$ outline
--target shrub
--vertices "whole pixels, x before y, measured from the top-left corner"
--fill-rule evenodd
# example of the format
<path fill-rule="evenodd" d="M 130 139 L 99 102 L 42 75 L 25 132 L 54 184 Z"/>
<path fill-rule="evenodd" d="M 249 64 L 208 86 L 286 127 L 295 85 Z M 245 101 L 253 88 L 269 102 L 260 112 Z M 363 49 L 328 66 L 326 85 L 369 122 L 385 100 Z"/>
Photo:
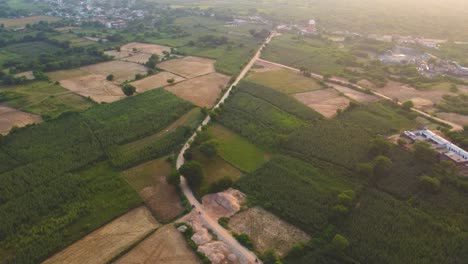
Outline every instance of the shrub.
<path fill-rule="evenodd" d="M 175 169 L 173 169 L 169 175 L 166 178 L 167 183 L 171 184 L 175 186 L 178 186 L 180 183 L 180 173 Z"/>
<path fill-rule="evenodd" d="M 215 140 L 210 140 L 201 144 L 198 148 L 203 155 L 209 158 L 216 156 L 218 149 L 219 143 Z"/>
<path fill-rule="evenodd" d="M 243 233 L 244 234 L 239 234 L 233 233 L 233 235 L 239 243 L 246 247 L 247 249 L 254 250 L 254 246 L 252 241 L 248 235 Z"/>
<path fill-rule="evenodd" d="M 133 85 L 129 84 L 124 84 L 122 88 L 123 93 L 127 96 L 131 96 L 132 95 L 136 92 L 136 88 Z"/>
<path fill-rule="evenodd" d="M 229 228 L 228 225 L 230 219 L 227 217 L 222 217 L 218 219 L 218 223 L 223 227 L 227 229 Z"/>
<path fill-rule="evenodd" d="M 347 238 L 339 234 L 336 234 L 333 239 L 331 243 L 336 253 L 342 254 L 349 246 L 349 242 Z"/>
<path fill-rule="evenodd" d="M 440 190 L 440 180 L 434 177 L 425 176 L 421 176 L 420 180 L 421 186 L 422 189 L 428 192 L 433 193 L 438 193 Z"/>
<path fill-rule="evenodd" d="M 109 81 L 113 81 L 114 79 L 114 75 L 112 74 L 110 74 L 105 78 Z"/>
<path fill-rule="evenodd" d="M 195 161 L 191 161 L 189 162 L 184 164 L 179 170 L 179 171 L 187 180 L 191 188 L 198 188 L 200 185 L 203 179 L 203 173 L 201 164 Z"/>

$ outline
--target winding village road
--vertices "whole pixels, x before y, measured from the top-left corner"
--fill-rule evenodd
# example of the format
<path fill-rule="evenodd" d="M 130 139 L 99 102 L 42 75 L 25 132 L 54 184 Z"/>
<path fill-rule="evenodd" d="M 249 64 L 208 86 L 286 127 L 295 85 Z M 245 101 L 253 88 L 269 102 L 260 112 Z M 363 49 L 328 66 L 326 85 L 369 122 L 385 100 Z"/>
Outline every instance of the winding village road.
<path fill-rule="evenodd" d="M 206 214 L 203 207 L 194 196 L 185 179 L 182 175 L 180 186 L 184 194 L 188 200 L 200 213 L 201 220 L 205 227 L 212 230 L 217 236 L 219 240 L 227 244 L 229 247 L 238 258 L 241 264 L 260 263 L 261 262 L 254 253 L 244 247 L 224 228 Z M 243 69 L 236 79 L 232 84 L 213 109 L 219 108 L 220 105 L 228 98 L 233 87 L 237 85 L 247 74 L 255 63 L 260 57 L 262 51 L 266 44 L 268 44 L 275 35 L 276 37 L 276 33 L 271 33 L 249 62 Z M 186 162 L 183 155 L 190 146 L 197 134 L 197 131 L 201 130 L 203 126 L 207 125 L 211 120 L 210 116 L 207 116 L 194 134 L 189 139 L 180 152 L 176 164 L 176 168 L 178 169 Z"/>

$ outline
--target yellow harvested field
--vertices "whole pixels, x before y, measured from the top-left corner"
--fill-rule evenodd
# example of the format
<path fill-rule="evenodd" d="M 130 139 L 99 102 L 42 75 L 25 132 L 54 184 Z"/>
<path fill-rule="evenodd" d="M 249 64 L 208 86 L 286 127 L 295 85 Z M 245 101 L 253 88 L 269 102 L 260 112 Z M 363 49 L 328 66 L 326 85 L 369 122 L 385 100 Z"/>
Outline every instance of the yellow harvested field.
<path fill-rule="evenodd" d="M 259 207 L 254 207 L 243 211 L 230 218 L 229 227 L 235 232 L 239 234 L 245 233 L 251 238 L 255 247 L 259 252 L 263 253 L 268 250 L 272 249 L 281 257 L 285 256 L 291 249 L 295 243 L 302 242 L 306 242 L 311 239 L 309 235 L 296 227 L 286 222 L 269 212 Z"/>
<path fill-rule="evenodd" d="M 169 85 L 168 80 L 170 79 L 174 79 L 174 83 L 177 83 L 182 81 L 186 79 L 168 72 L 161 72 L 156 74 L 140 80 L 131 83 L 137 90 L 139 93 L 166 86 L 168 86 Z"/>
<path fill-rule="evenodd" d="M 100 103 L 103 102 L 113 102 L 121 99 L 125 97 L 120 87 L 112 82 L 106 80 L 106 76 L 95 74 L 97 75 L 88 75 L 80 77 L 77 77 L 60 81 L 60 85 L 65 88 L 71 91 L 81 95 L 85 97 L 89 97 L 93 100 Z"/>
<path fill-rule="evenodd" d="M 137 54 L 131 51 L 125 51 L 109 50 L 110 51 L 105 51 L 104 54 L 111 56 L 115 59 L 120 59 L 132 56 Z"/>
<path fill-rule="evenodd" d="M 14 127 L 23 127 L 30 124 L 36 123 L 40 123 L 43 119 L 41 117 L 33 114 L 27 113 L 21 111 L 3 104 L 0 104 L 0 134 L 4 135 L 8 134 L 10 130 Z"/>
<path fill-rule="evenodd" d="M 215 66 L 214 68 L 215 61 L 210 59 L 189 56 L 182 58 L 178 59 L 174 59 L 165 61 L 158 64 L 157 67 L 175 74 L 180 75 L 186 78 L 193 78 L 199 76 L 204 75 L 215 72 Z"/>
<path fill-rule="evenodd" d="M 171 48 L 166 46 L 151 44 L 143 43 L 133 42 L 125 45 L 121 46 L 121 51 L 135 51 L 143 53 L 154 54 L 156 54 L 160 56 L 164 55 L 165 52 L 170 52 Z"/>
<path fill-rule="evenodd" d="M 55 264 L 57 263 L 78 264 L 84 263 L 89 264 L 102 264 L 106 263 L 133 244 L 137 242 L 149 233 L 157 228 L 159 224 L 152 216 L 150 211 L 146 207 L 142 206 L 132 210 L 104 226 L 96 230 L 45 261 L 44 264 Z"/>
<path fill-rule="evenodd" d="M 375 102 L 381 100 L 378 97 L 373 95 L 357 91 L 348 87 L 338 85 L 329 83 L 328 85 L 332 86 L 334 89 L 342 93 L 347 97 L 360 103 L 370 103 Z"/>
<path fill-rule="evenodd" d="M 124 81 L 133 79 L 136 74 L 147 74 L 147 68 L 140 64 L 128 62 L 117 60 L 112 60 L 114 61 L 105 62 L 81 67 L 77 69 L 55 71 L 47 74 L 52 80 L 56 81 L 60 81 L 66 79 L 88 75 L 102 75 L 106 76 L 110 74 L 114 74 L 114 81 L 118 83 L 123 83 Z"/>
<path fill-rule="evenodd" d="M 22 72 L 14 75 L 14 77 L 18 78 L 19 77 L 23 77 L 27 79 L 28 80 L 34 80 L 35 78 L 32 71 L 25 71 L 27 72 Z"/>
<path fill-rule="evenodd" d="M 206 107 L 210 108 L 214 106 L 218 98 L 222 91 L 229 83 L 230 77 L 222 74 L 216 73 L 212 73 L 207 75 L 206 75 L 184 81 L 172 86 L 166 87 L 166 91 L 167 90 L 182 98 L 191 102 L 198 106 L 202 107 Z"/>
<path fill-rule="evenodd" d="M 349 106 L 350 100 L 345 97 L 340 95 L 336 90 L 330 88 L 321 90 L 307 92 L 294 94 L 294 97 L 303 103 L 321 114 L 326 118 L 330 118 L 334 117 L 339 109 L 343 110 Z"/>
<path fill-rule="evenodd" d="M 60 18 L 53 17 L 47 16 L 32 16 L 28 17 L 11 19 L 5 18 L 0 18 L 0 24 L 2 24 L 7 28 L 12 28 L 25 26 L 28 24 L 34 24 L 43 21 L 51 22 L 60 20 Z"/>
<path fill-rule="evenodd" d="M 139 63 L 140 64 L 144 64 L 148 61 L 151 56 L 151 54 L 145 53 L 138 53 L 138 54 L 128 57 L 122 58 L 121 60 L 129 62 Z"/>
<path fill-rule="evenodd" d="M 201 264 L 198 257 L 187 244 L 183 236 L 171 223 L 162 227 L 153 234 L 139 244 L 129 252 L 117 260 L 114 264 L 125 264 L 148 263 L 175 264 Z"/>

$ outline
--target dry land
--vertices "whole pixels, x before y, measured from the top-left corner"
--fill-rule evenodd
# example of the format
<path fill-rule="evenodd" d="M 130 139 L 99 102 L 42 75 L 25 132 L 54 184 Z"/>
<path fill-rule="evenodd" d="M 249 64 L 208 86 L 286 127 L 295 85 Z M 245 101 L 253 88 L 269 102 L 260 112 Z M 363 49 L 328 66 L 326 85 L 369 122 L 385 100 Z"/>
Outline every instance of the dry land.
<path fill-rule="evenodd" d="M 141 64 L 145 64 L 149 59 L 151 56 L 151 54 L 143 53 L 138 53 L 138 54 L 131 56 L 120 59 L 124 61 L 131 62 Z"/>
<path fill-rule="evenodd" d="M 85 263 L 90 264 L 101 264 L 106 263 L 121 252 L 144 237 L 159 226 L 158 222 L 153 218 L 149 210 L 142 206 L 131 211 L 118 218 L 101 228 L 93 232 L 50 258 L 43 263 L 48 264 L 58 263 L 77 264 Z"/>
<path fill-rule="evenodd" d="M 180 264 L 199 264 L 200 262 L 198 257 L 187 244 L 183 235 L 172 225 L 170 224 L 162 227 L 129 252 L 117 260 L 114 264 L 125 264 L 148 263 Z"/>
<path fill-rule="evenodd" d="M 347 97 L 350 98 L 355 101 L 361 103 L 370 103 L 375 102 L 380 100 L 378 97 L 370 94 L 363 93 L 347 87 L 334 84 L 328 84 L 330 85 L 336 90 L 342 93 Z"/>
<path fill-rule="evenodd" d="M 254 207 L 241 212 L 232 217 L 229 222 L 229 226 L 234 232 L 247 234 L 252 240 L 256 249 L 260 252 L 263 253 L 268 250 L 272 249 L 281 257 L 286 255 L 295 243 L 302 242 L 306 242 L 310 240 L 310 236 L 301 230 L 259 207 Z"/>
<path fill-rule="evenodd" d="M 216 73 L 212 73 L 210 74 L 187 80 L 166 88 L 169 91 L 180 97 L 193 103 L 198 106 L 202 107 L 206 107 L 210 108 L 214 106 L 218 98 L 222 91 L 228 84 L 230 77 L 222 74 Z"/>
<path fill-rule="evenodd" d="M 133 42 L 122 46 L 120 51 L 133 51 L 150 54 L 156 54 L 160 56 L 164 55 L 164 52 L 169 52 L 171 51 L 170 47 L 160 45 L 143 43 Z"/>
<path fill-rule="evenodd" d="M 442 113 L 437 113 L 437 117 L 448 121 L 453 123 L 458 124 L 463 126 L 468 125 L 468 116 L 463 115 L 454 113 L 446 113 L 440 112 Z"/>
<path fill-rule="evenodd" d="M 330 118 L 334 117 L 339 109 L 343 110 L 349 106 L 350 101 L 347 97 L 341 96 L 336 90 L 329 88 L 331 89 L 326 89 L 294 94 L 294 97 L 303 103 L 321 114 L 326 118 Z"/>
<path fill-rule="evenodd" d="M 171 165 L 166 160 L 166 158 L 156 159 L 125 171 L 123 174 L 128 183 L 137 191 L 144 200 L 147 205 L 154 213 L 158 220 L 163 221 L 168 221 L 179 215 L 183 212 L 183 208 L 179 194 L 176 188 L 166 182 L 166 177 L 171 171 Z"/>
<path fill-rule="evenodd" d="M 5 18 L 0 18 L 0 24 L 2 24 L 7 28 L 12 28 L 25 26 L 28 24 L 34 24 L 43 21 L 51 22 L 59 20 L 60 18 L 53 17 L 47 16 L 32 16 L 28 17 L 11 19 Z"/>
<path fill-rule="evenodd" d="M 28 80 L 34 80 L 35 78 L 32 71 L 27 71 L 25 72 L 20 73 L 13 75 L 17 78 L 19 77 L 23 77 L 27 79 Z"/>
<path fill-rule="evenodd" d="M 128 57 L 135 55 L 137 54 L 132 51 L 125 51 L 109 50 L 104 52 L 106 55 L 114 57 L 114 59 L 120 59 Z"/>
<path fill-rule="evenodd" d="M 169 79 L 173 79 L 175 84 L 182 81 L 186 79 L 184 78 L 179 76 L 168 72 L 161 72 L 159 73 L 140 80 L 131 83 L 137 90 L 137 92 L 143 92 L 162 87 L 167 86 L 169 85 L 168 81 Z"/>
<path fill-rule="evenodd" d="M 38 123 L 42 121 L 42 117 L 32 114 L 23 112 L 0 103 L 0 134 L 4 135 L 8 134 L 10 130 L 14 127 L 22 127 L 34 123 Z"/>
<path fill-rule="evenodd" d="M 134 78 L 136 74 L 147 74 L 147 68 L 140 64 L 116 60 L 113 61 L 105 62 L 86 66 L 75 69 L 67 70 L 62 70 L 48 73 L 48 75 L 52 80 L 57 81 L 88 75 L 102 75 L 106 76 L 110 74 L 114 74 L 114 82 L 121 83 L 127 80 L 130 80 Z"/>
<path fill-rule="evenodd" d="M 315 80 L 304 76 L 300 73 L 292 70 L 282 68 L 263 61 L 258 61 L 256 66 L 249 75 L 247 79 L 250 81 L 263 85 L 288 94 L 316 90 L 324 88 Z"/>
<path fill-rule="evenodd" d="M 187 78 L 193 78 L 199 76 L 204 75 L 215 72 L 215 66 L 214 68 L 215 61 L 213 60 L 197 57 L 188 56 L 183 58 L 177 59 L 168 60 L 158 64 L 157 66 L 162 69 Z"/>
<path fill-rule="evenodd" d="M 97 102 L 113 102 L 121 99 L 125 97 L 120 87 L 112 82 L 106 80 L 106 76 L 100 75 L 94 74 L 96 75 L 89 75 L 63 80 L 60 82 L 61 86 L 71 91 L 81 95 L 85 97 L 89 97 L 93 100 Z"/>

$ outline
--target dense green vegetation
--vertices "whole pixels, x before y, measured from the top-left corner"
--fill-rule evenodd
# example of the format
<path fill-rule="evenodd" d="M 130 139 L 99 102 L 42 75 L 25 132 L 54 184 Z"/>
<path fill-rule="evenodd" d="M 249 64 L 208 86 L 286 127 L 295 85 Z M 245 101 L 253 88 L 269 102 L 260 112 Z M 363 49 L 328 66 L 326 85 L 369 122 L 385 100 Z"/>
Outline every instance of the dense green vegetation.
<path fill-rule="evenodd" d="M 182 128 L 150 142 L 147 147 L 123 153 L 123 156 L 115 156 L 115 149 L 120 148 L 117 144 L 138 140 L 142 137 L 159 132 L 194 107 L 190 104 L 163 90 L 158 89 L 111 104 L 97 105 L 82 113 L 69 113 L 45 123 L 16 130 L 3 138 L 0 147 L 1 162 L 0 177 L 2 184 L 0 188 L 0 253 L 5 263 L 34 263 L 72 242 L 92 230 L 140 203 L 140 197 L 119 177 L 118 173 L 106 159 L 110 158 L 117 167 L 124 168 L 141 163 L 149 159 L 164 156 L 177 149 L 189 137 L 191 128 Z"/>
<path fill-rule="evenodd" d="M 461 94 L 463 95 L 456 96 L 452 96 L 448 95 L 444 96 L 444 100 L 441 103 L 437 104 L 437 107 L 440 111 L 445 112 L 449 112 L 456 113 L 464 115 L 468 115 L 468 95 L 466 94 Z"/>

